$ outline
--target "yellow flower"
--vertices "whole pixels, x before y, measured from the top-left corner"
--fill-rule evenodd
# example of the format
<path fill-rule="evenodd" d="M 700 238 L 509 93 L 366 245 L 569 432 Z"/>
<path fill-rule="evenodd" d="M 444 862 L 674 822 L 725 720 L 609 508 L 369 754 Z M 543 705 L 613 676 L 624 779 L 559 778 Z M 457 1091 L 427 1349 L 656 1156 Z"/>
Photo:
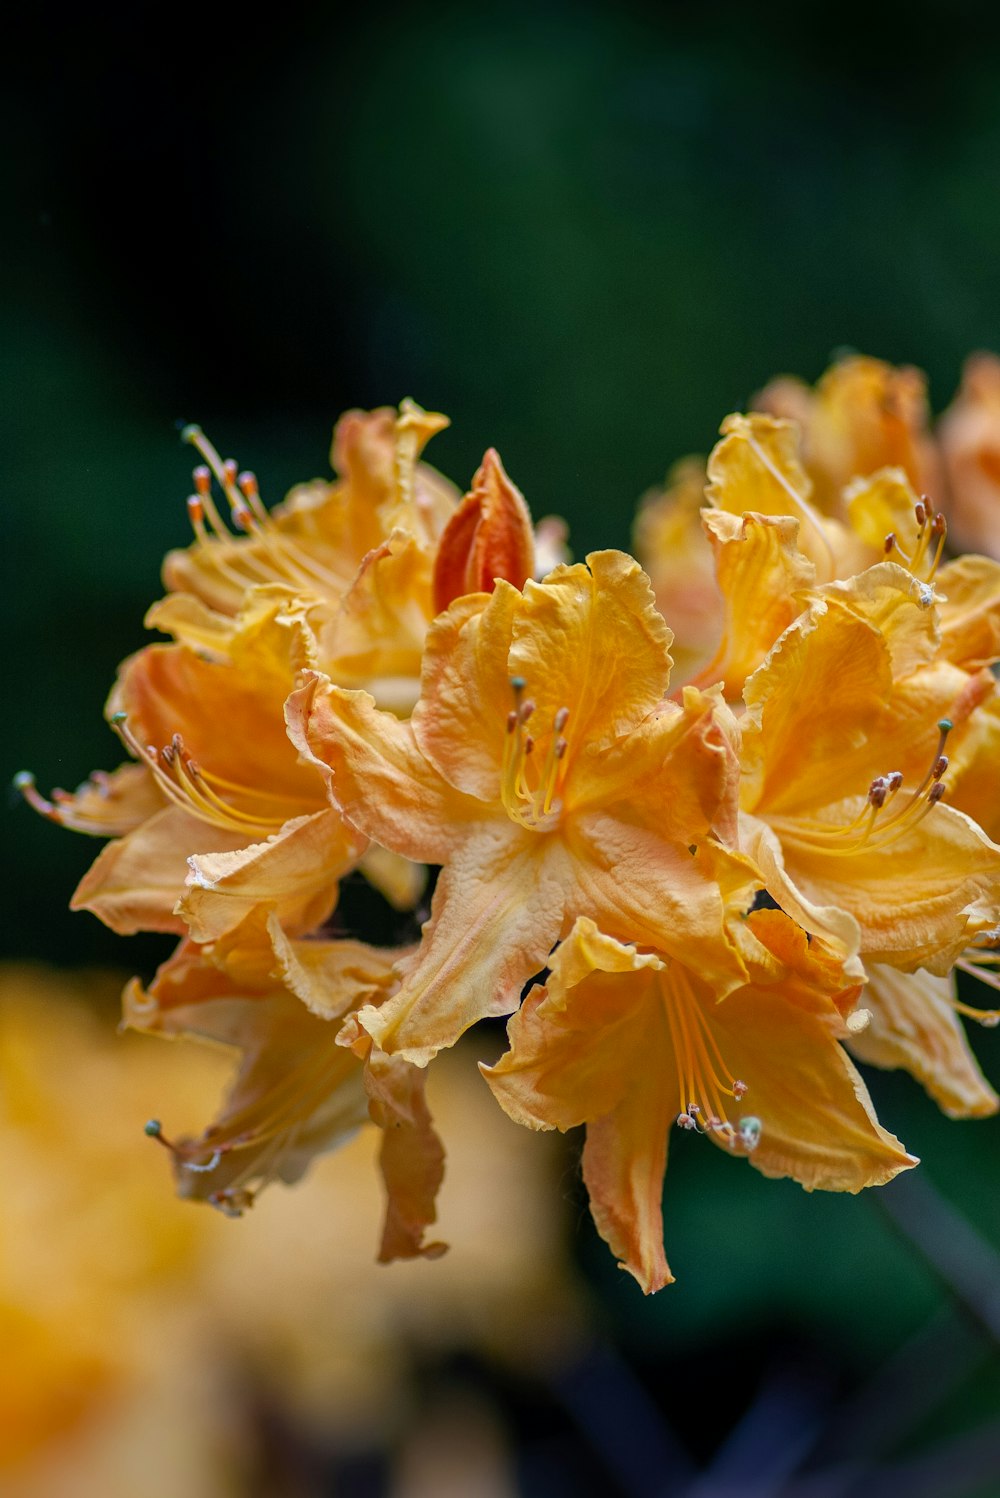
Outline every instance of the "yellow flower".
<path fill-rule="evenodd" d="M 196 1037 L 240 1050 L 240 1068 L 220 1116 L 199 1138 L 168 1142 L 156 1121 L 147 1130 L 167 1145 L 174 1158 L 179 1195 L 209 1202 L 230 1215 L 240 1215 L 269 1181 L 297 1182 L 316 1155 L 342 1144 L 370 1117 L 384 1130 L 380 1164 L 389 1198 L 380 1254 L 381 1260 L 443 1253 L 443 1244 L 422 1242 L 426 1227 L 435 1220 L 434 1200 L 443 1171 L 443 1151 L 432 1126 L 423 1096 L 424 1072 L 378 1052 L 367 1037 L 353 1050 L 336 1043 L 341 1024 L 364 1002 L 382 1003 L 391 989 L 393 956 L 355 941 L 290 941 L 274 914 L 257 907 L 229 936 L 205 948 L 186 941 L 160 970 L 147 991 L 134 979 L 125 993 L 125 1024 L 167 1036 Z"/>
<path fill-rule="evenodd" d="M 769 892 L 803 927 L 840 943 L 842 949 L 907 971 L 922 966 L 943 975 L 970 941 L 996 924 L 1000 887 L 1000 850 L 970 818 L 941 801 L 948 761 L 943 748 L 953 731 L 960 740 L 971 713 L 994 684 L 986 671 L 975 678 L 935 656 L 933 611 L 922 606 L 903 570 L 886 565 L 828 590 L 790 630 L 746 684 L 743 750 L 743 846 L 760 865 Z"/>
<path fill-rule="evenodd" d="M 522 988 L 579 915 L 589 915 L 610 932 L 696 958 L 723 990 L 742 981 L 744 967 L 723 922 L 727 901 L 747 903 L 758 880 L 750 865 L 716 838 L 734 834 L 735 756 L 718 697 L 688 691 L 681 706 L 663 701 L 670 671 L 669 632 L 654 607 L 648 581 L 631 557 L 601 551 L 520 591 L 501 581 L 490 598 L 473 595 L 452 605 L 428 633 L 420 703 L 406 724 L 378 711 L 368 694 L 343 690 L 317 675 L 289 701 L 289 730 L 304 756 L 330 770 L 335 803 L 362 833 L 408 857 L 444 864 L 421 947 L 401 965 L 402 987 L 381 1009 L 363 1008 L 358 1020 L 382 1048 L 422 1064 L 482 1015 L 511 1012 Z"/>
<path fill-rule="evenodd" d="M 702 1132 L 724 1151 L 748 1157 L 766 1176 L 792 1176 L 806 1187 L 853 1191 L 883 1182 L 916 1161 L 879 1126 L 863 1083 L 838 1042 L 850 1033 L 847 1019 L 859 991 L 836 961 L 778 910 L 752 913 L 738 933 L 748 967 L 748 982 L 720 1002 L 696 965 L 626 946 L 601 933 L 590 920 L 581 919 L 551 959 L 548 983 L 534 988 L 509 1024 L 511 1050 L 493 1067 L 482 1070 L 506 1112 L 531 1128 L 566 1128 L 587 1123 L 583 1170 L 595 1223 L 612 1250 L 648 1294 L 673 1280 L 664 1254 L 661 1198 L 671 1124 Z"/>
<path fill-rule="evenodd" d="M 162 930 L 210 941 L 233 927 L 261 900 L 277 911 L 289 931 L 300 934 L 327 919 L 337 899 L 337 881 L 364 854 L 365 842 L 328 804 L 322 777 L 300 761 L 285 732 L 283 708 L 300 668 L 315 662 L 313 639 L 304 612 L 267 593 L 254 595 L 233 623 L 225 658 L 209 657 L 181 645 L 150 645 L 124 664 L 108 705 L 109 718 L 143 767 L 123 767 L 113 778 L 92 780 L 78 795 L 43 803 L 29 784 L 24 788 L 39 808 L 62 823 L 101 835 L 122 834 L 104 849 L 75 892 L 72 906 L 91 910 L 116 931 Z"/>

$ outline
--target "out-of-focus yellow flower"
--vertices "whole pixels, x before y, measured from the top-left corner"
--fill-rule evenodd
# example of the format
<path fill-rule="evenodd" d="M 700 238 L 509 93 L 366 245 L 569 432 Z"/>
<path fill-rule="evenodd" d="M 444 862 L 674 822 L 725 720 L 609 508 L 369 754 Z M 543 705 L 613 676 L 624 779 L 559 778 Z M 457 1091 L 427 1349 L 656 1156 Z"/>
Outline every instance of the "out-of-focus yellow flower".
<path fill-rule="evenodd" d="M 916 368 L 895 366 L 867 356 L 851 355 L 834 362 L 812 389 L 801 381 L 787 376 L 771 382 L 754 401 L 755 409 L 797 422 L 802 434 L 804 465 L 814 484 L 818 507 L 827 515 L 842 516 L 842 491 L 852 480 L 888 466 L 901 467 L 916 490 L 942 498 L 941 465 L 930 431 L 925 376 Z"/>
<path fill-rule="evenodd" d="M 745 1155 L 767 1176 L 792 1176 L 806 1187 L 853 1191 L 886 1181 L 916 1161 L 879 1126 L 863 1083 L 838 1042 L 850 1033 L 846 1021 L 861 987 L 846 978 L 841 964 L 779 911 L 760 911 L 737 927 L 748 970 L 748 982 L 720 1003 L 695 966 L 623 945 L 600 933 L 591 921 L 579 920 L 553 957 L 546 986 L 534 988 L 509 1025 L 511 1050 L 484 1074 L 508 1114 L 532 1128 L 588 1126 L 582 1166 L 598 1231 L 648 1294 L 673 1280 L 664 1254 L 661 1198 L 671 1124 L 702 1132 L 728 1152 Z"/>
<path fill-rule="evenodd" d="M 967 360 L 959 393 L 941 419 L 938 433 L 949 486 L 949 516 L 956 545 L 1000 560 L 1000 360 L 993 354 L 979 353 Z"/>
<path fill-rule="evenodd" d="M 379 711 L 368 694 L 344 691 L 317 674 L 288 704 L 289 727 L 304 756 L 329 769 L 333 797 L 352 825 L 404 856 L 445 864 L 420 948 L 399 966 L 403 986 L 380 1009 L 362 1008 L 357 1019 L 382 1048 L 422 1064 L 480 1017 L 512 1011 L 522 988 L 579 915 L 588 915 L 609 931 L 697 959 L 707 979 L 729 989 L 743 980 L 743 964 L 724 923 L 727 901 L 747 903 L 758 880 L 752 867 L 718 840 L 734 833 L 735 753 L 718 716 L 719 698 L 689 691 L 680 706 L 663 701 L 670 673 L 669 632 L 654 607 L 649 583 L 631 557 L 601 551 L 520 591 L 502 582 L 489 599 L 480 594 L 455 603 L 432 627 L 426 648 L 421 700 L 407 724 Z"/>
<path fill-rule="evenodd" d="M 394 1438 L 412 1392 L 412 1356 L 473 1348 L 523 1370 L 570 1354 L 579 1332 L 577 1295 L 566 1258 L 558 1179 L 562 1157 L 512 1125 L 494 1105 L 466 1048 L 441 1059 L 429 1080 L 434 1109 L 455 1139 L 441 1201 L 456 1250 L 434 1267 L 417 1260 L 388 1271 L 372 1262 L 371 1242 L 380 1209 L 377 1175 L 378 1130 L 367 1130 L 317 1167 L 308 1187 L 268 1200 L 236 1224 L 172 1198 L 165 1174 L 152 1168 L 141 1125 L 155 1105 L 169 1117 L 194 1117 L 210 1108 L 225 1078 L 226 1060 L 208 1047 L 168 1047 L 112 1033 L 115 980 L 0 967 L 0 1185 L 4 1201 L 4 1232 L 0 1241 L 0 1317 L 5 1355 L 0 1366 L 0 1490 L 9 1498 L 240 1498 L 260 1487 L 257 1420 L 261 1403 L 325 1446 L 349 1450 Z"/>

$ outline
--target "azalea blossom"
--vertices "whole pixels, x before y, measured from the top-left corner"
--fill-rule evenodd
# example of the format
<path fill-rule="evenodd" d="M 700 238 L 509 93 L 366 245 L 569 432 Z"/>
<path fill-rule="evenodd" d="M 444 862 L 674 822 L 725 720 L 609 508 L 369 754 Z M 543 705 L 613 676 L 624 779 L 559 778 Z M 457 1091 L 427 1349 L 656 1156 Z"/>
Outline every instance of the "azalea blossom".
<path fill-rule="evenodd" d="M 179 1195 L 208 1201 L 230 1215 L 241 1215 L 270 1180 L 297 1181 L 315 1156 L 347 1140 L 370 1117 L 384 1130 L 380 1163 L 389 1200 L 379 1257 L 437 1256 L 445 1245 L 423 1242 L 424 1231 L 435 1219 L 434 1201 L 443 1171 L 443 1150 L 432 1127 L 423 1094 L 424 1074 L 400 1060 L 381 1056 L 369 1041 L 352 1051 L 335 1043 L 344 1018 L 363 1002 L 381 1003 L 392 987 L 392 955 L 353 941 L 290 941 L 274 914 L 258 908 L 224 939 L 205 947 L 185 941 L 146 990 L 134 980 L 124 994 L 124 1022 L 129 1027 L 173 1037 L 182 1036 L 215 1042 L 242 1052 L 238 1074 L 220 1116 L 199 1138 L 168 1141 L 158 1120 L 146 1128 L 173 1153 Z"/>
<path fill-rule="evenodd" d="M 583 1170 L 595 1223 L 612 1250 L 648 1294 L 673 1280 L 664 1254 L 661 1198 L 671 1126 L 702 1134 L 729 1154 L 744 1156 L 767 1176 L 792 1176 L 807 1188 L 859 1191 L 917 1163 L 878 1123 L 863 1083 L 839 1042 L 849 1035 L 860 984 L 851 982 L 837 958 L 806 938 L 787 916 L 770 910 L 753 913 L 734 933 L 747 962 L 747 982 L 720 1003 L 695 964 L 635 949 L 601 933 L 591 920 L 580 919 L 553 957 L 546 985 L 535 987 L 509 1025 L 511 1049 L 495 1066 L 483 1069 L 496 1097 L 515 1120 L 534 1128 L 565 1128 L 587 1123 Z"/>
<path fill-rule="evenodd" d="M 492 596 L 473 595 L 450 606 L 429 631 L 420 701 L 406 724 L 379 710 L 368 694 L 343 690 L 316 673 L 288 703 L 289 728 L 304 757 L 328 770 L 334 803 L 357 830 L 407 857 L 444 865 L 421 946 L 400 964 L 401 988 L 382 1008 L 362 1008 L 357 1020 L 383 1049 L 422 1064 L 480 1017 L 512 1011 L 524 983 L 543 967 L 552 947 L 585 914 L 609 932 L 697 957 L 722 992 L 743 980 L 743 963 L 723 919 L 730 903 L 747 904 L 758 881 L 754 868 L 721 841 L 734 831 L 736 759 L 718 697 L 690 691 L 679 706 L 663 700 L 670 674 L 669 631 L 655 609 L 648 581 L 634 561 L 619 552 L 599 552 L 520 591 L 501 581 Z"/>

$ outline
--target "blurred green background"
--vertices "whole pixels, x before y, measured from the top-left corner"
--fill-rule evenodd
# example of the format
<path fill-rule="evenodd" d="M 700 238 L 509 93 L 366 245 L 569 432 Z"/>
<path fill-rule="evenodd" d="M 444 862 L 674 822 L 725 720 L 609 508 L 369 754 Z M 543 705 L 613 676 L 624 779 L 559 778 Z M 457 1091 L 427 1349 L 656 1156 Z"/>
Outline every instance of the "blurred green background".
<path fill-rule="evenodd" d="M 496 445 L 536 514 L 565 514 L 577 555 L 596 545 L 627 545 L 635 500 L 681 454 L 709 449 L 720 419 L 778 371 L 815 378 L 842 345 L 926 368 L 936 408 L 950 400 L 966 352 L 1000 344 L 1000 21 L 986 6 L 917 4 L 891 18 L 867 6 L 557 4 L 371 8 L 347 18 L 291 0 L 265 20 L 227 27 L 196 10 L 113 7 L 21 19 L 3 65 L 4 219 L 0 460 L 4 476 L 5 773 L 32 768 L 44 790 L 119 761 L 100 709 L 120 658 L 140 645 L 163 551 L 186 540 L 190 458 L 176 425 L 197 419 L 225 452 L 257 470 L 272 502 L 294 481 L 327 472 L 329 433 L 340 410 L 414 398 L 454 419 L 430 455 L 458 484 L 466 484 L 487 445 Z M 803 1345 L 832 1387 L 858 1380 L 945 1300 L 938 1282 L 867 1197 L 812 1199 L 680 1141 L 667 1193 L 668 1249 L 682 1285 L 645 1304 L 582 1226 L 580 1254 L 613 1333 L 651 1387 L 700 1356 L 681 1403 L 702 1410 L 706 1359 L 754 1351 L 720 1377 L 715 1426 L 745 1403 L 771 1348 Z M 125 943 L 65 905 L 95 846 L 37 820 L 11 796 L 6 823 L 5 954 L 149 969 L 164 949 L 154 940 Z M 875 1078 L 881 1113 L 986 1238 L 999 1245 L 998 1124 L 945 1124 L 906 1078 Z M 971 1402 L 957 1389 L 955 1427 L 998 1407 L 995 1352 Z M 977 1032 L 977 1048 L 1000 1083 L 1000 1044 Z"/>

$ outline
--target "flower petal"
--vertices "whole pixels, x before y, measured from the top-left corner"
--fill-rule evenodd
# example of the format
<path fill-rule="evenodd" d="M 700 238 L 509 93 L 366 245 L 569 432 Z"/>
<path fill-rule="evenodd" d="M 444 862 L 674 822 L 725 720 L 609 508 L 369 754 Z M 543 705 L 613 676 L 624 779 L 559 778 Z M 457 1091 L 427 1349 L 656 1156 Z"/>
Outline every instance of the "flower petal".
<path fill-rule="evenodd" d="M 421 753 L 410 724 L 400 722 L 393 714 L 379 711 L 368 692 L 342 690 L 318 673 L 307 674 L 305 684 L 288 698 L 286 709 L 289 736 L 304 758 L 326 774 L 335 803 L 354 826 L 387 849 L 418 862 L 441 863 L 447 859 L 457 839 L 484 813 L 483 805 L 453 789 Z"/>
<path fill-rule="evenodd" d="M 559 841 L 540 838 L 509 821 L 475 832 L 455 853 L 436 885 L 431 917 L 417 951 L 400 963 L 401 989 L 378 1009 L 369 1006 L 359 1011 L 359 1022 L 383 1050 L 422 1066 L 481 1017 L 510 1013 L 517 1005 L 523 984 L 541 969 L 562 931 L 567 894 L 572 888 L 572 872 Z"/>
<path fill-rule="evenodd" d="M 887 1069 L 905 1069 L 920 1082 L 948 1116 L 954 1118 L 986 1117 L 999 1111 L 1000 1099 L 983 1075 L 968 1044 L 964 1029 L 950 1000 L 954 995 L 955 975 L 937 976 L 921 971 L 905 974 L 875 963 L 869 970 L 870 980 L 861 1002 L 871 1015 L 869 1026 L 853 1035 L 849 1047 L 860 1060 Z"/>
<path fill-rule="evenodd" d="M 288 822 L 275 836 L 235 851 L 191 856 L 186 891 L 177 911 L 187 923 L 193 938 L 202 943 L 216 940 L 239 923 L 258 904 L 273 910 L 290 934 L 300 934 L 324 923 L 337 903 L 337 881 L 355 866 L 367 842 L 332 808 Z"/>

